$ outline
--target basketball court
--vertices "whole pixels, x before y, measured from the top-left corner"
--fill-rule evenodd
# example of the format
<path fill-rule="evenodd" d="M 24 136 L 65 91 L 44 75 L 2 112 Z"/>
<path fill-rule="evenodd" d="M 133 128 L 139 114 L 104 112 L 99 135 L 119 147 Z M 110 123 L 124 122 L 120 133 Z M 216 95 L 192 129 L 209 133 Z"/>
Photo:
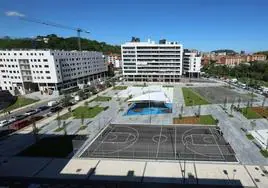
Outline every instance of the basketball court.
<path fill-rule="evenodd" d="M 94 140 L 82 154 L 80 157 L 99 158 L 109 158 L 134 159 L 182 160 L 210 161 L 237 162 L 234 152 L 230 145 L 226 142 L 220 132 L 215 126 L 172 126 L 164 125 L 160 126 L 156 125 L 113 125 L 111 124 Z"/>

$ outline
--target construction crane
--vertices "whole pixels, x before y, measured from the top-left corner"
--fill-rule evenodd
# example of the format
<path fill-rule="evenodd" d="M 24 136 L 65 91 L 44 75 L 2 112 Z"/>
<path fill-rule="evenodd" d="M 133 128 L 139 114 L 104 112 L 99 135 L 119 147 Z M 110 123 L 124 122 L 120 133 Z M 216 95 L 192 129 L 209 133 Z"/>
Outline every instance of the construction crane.
<path fill-rule="evenodd" d="M 46 22 L 41 20 L 29 18 L 24 17 L 20 17 L 19 19 L 24 21 L 36 23 L 45 25 L 54 27 L 66 29 L 71 30 L 73 30 L 77 32 L 78 46 L 79 51 L 81 51 L 82 50 L 81 45 L 81 32 L 89 34 L 90 32 L 86 30 L 80 28 L 76 28 L 72 27 L 59 24 L 51 22 L 46 21 Z"/>

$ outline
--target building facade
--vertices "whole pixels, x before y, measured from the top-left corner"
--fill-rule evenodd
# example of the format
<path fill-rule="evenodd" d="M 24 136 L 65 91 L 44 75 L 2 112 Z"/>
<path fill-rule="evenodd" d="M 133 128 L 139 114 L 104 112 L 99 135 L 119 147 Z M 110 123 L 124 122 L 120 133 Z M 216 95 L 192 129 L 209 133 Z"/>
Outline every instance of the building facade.
<path fill-rule="evenodd" d="M 122 67 L 123 71 L 123 75 L 126 81 L 139 82 L 176 82 L 180 80 L 182 74 L 183 62 L 183 46 L 175 42 L 168 42 L 165 40 L 161 40 L 160 44 L 149 40 L 146 42 L 130 42 L 126 43 L 121 46 L 121 53 L 123 66 Z"/>
<path fill-rule="evenodd" d="M 103 54 L 99 52 L 79 51 L 68 51 L 46 50 L 13 50 L 5 51 L 0 51 L 0 85 L 2 90 L 8 90 L 13 94 L 24 94 L 36 91 L 41 91 L 41 93 L 51 94 L 55 92 L 80 84 L 85 84 L 105 76 L 105 72 L 107 71 L 107 67 L 104 62 Z"/>
<path fill-rule="evenodd" d="M 197 51 L 194 51 L 184 50 L 183 61 L 183 74 L 187 76 L 190 75 L 194 75 L 192 76 L 198 77 L 200 74 L 201 65 L 201 61 L 202 57 L 199 55 Z"/>
<path fill-rule="evenodd" d="M 108 55 L 107 56 L 107 61 L 109 64 L 113 64 L 114 68 L 120 68 L 122 67 L 122 63 L 121 56 L 120 54 L 110 54 Z"/>
<path fill-rule="evenodd" d="M 265 61 L 267 57 L 265 56 L 267 55 L 259 54 L 254 54 L 252 55 L 248 55 L 247 58 L 247 62 L 254 61 Z"/>

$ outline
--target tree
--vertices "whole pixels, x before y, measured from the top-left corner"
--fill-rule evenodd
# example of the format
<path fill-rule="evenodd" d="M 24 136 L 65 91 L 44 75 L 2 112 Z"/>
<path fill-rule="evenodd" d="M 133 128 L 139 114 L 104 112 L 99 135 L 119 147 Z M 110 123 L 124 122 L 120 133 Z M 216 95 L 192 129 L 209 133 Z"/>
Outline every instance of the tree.
<path fill-rule="evenodd" d="M 32 123 L 32 127 L 35 140 L 36 143 L 39 139 L 38 134 L 39 131 L 37 127 L 36 126 L 36 121 L 34 117 L 31 118 Z"/>
<path fill-rule="evenodd" d="M 81 113 L 80 117 L 81 119 L 81 126 L 85 125 L 84 124 L 84 113 Z"/>
<path fill-rule="evenodd" d="M 239 95 L 238 101 L 237 108 L 240 109 L 241 97 Z"/>
<path fill-rule="evenodd" d="M 262 107 L 264 108 L 266 100 L 266 97 L 264 97 L 262 103 Z"/>
<path fill-rule="evenodd" d="M 199 105 L 198 108 L 197 116 L 199 117 L 201 114 L 201 105 Z"/>
<path fill-rule="evenodd" d="M 225 97 L 224 102 L 224 109 L 226 109 L 227 101 L 227 97 Z"/>
<path fill-rule="evenodd" d="M 181 110 L 180 108 L 181 114 L 182 116 L 183 114 L 183 112 L 184 108 L 182 104 L 181 106 Z"/>
<path fill-rule="evenodd" d="M 256 121 L 254 120 L 250 122 L 250 124 L 252 128 L 252 130 L 254 130 L 256 126 Z"/>
<path fill-rule="evenodd" d="M 253 106 L 254 96 L 253 92 L 252 90 L 251 97 L 251 102 L 250 106 L 252 107 Z"/>
<path fill-rule="evenodd" d="M 77 94 L 78 95 L 80 100 L 85 98 L 85 92 L 83 90 L 79 90 Z"/>
<path fill-rule="evenodd" d="M 62 126 L 64 131 L 64 135 L 67 135 L 67 128 L 66 130 L 67 126 L 65 121 L 63 121 L 63 125 Z"/>
<path fill-rule="evenodd" d="M 67 107 L 70 106 L 71 102 L 70 102 L 72 98 L 71 96 L 67 94 L 68 95 L 64 95 L 64 96 L 61 100 L 61 101 L 63 107 Z"/>
<path fill-rule="evenodd" d="M 57 119 L 56 117 L 57 121 L 57 125 L 59 129 L 61 126 L 61 120 L 60 115 L 60 111 L 58 111 L 57 114 Z"/>

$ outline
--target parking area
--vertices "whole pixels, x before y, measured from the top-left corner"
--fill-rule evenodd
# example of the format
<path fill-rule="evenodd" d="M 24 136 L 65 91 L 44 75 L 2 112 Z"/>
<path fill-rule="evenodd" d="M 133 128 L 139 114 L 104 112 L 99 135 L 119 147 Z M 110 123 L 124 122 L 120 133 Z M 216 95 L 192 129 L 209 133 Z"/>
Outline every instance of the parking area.
<path fill-rule="evenodd" d="M 224 103 L 225 99 L 227 99 L 227 103 L 231 103 L 236 102 L 239 100 L 240 97 L 241 101 L 242 102 L 246 102 L 251 101 L 251 97 L 250 94 L 246 93 L 246 92 L 243 94 L 237 92 L 233 89 L 231 89 L 224 87 L 193 87 L 192 89 L 211 103 L 214 104 Z M 253 101 L 256 101 L 254 98 Z"/>
<path fill-rule="evenodd" d="M 127 125 L 117 124 L 115 125 L 109 125 L 88 147 L 82 154 L 80 157 L 99 158 L 143 159 L 175 160 L 213 161 L 236 162 L 237 160 L 234 152 L 230 145 L 227 143 L 221 135 L 219 130 L 214 127 L 198 126 L 171 126 L 165 125 L 161 126 L 153 125 Z"/>

